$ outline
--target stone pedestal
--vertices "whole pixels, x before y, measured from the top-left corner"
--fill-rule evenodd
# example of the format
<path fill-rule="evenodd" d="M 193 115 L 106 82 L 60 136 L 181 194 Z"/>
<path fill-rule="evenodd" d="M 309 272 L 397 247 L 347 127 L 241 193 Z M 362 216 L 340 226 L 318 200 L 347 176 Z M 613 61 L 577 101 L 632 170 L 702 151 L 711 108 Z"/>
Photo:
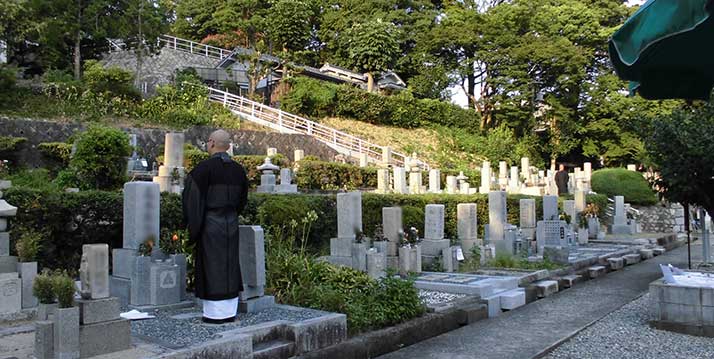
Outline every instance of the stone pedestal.
<path fill-rule="evenodd" d="M 276 193 L 298 193 L 297 185 L 291 183 L 292 179 L 292 174 L 290 168 L 284 168 L 280 170 L 280 185 L 275 186 L 274 189 Z"/>
<path fill-rule="evenodd" d="M 16 313 L 20 311 L 22 307 L 22 283 L 16 272 L 12 273 L 4 273 L 0 274 L 0 314 L 7 314 Z"/>
<path fill-rule="evenodd" d="M 257 191 L 259 193 L 271 193 L 275 192 L 276 180 L 274 172 L 280 170 L 279 167 L 271 163 L 270 156 L 266 157 L 263 164 L 257 167 L 258 170 L 262 172 L 260 185 L 258 186 Z"/>
<path fill-rule="evenodd" d="M 72 307 L 70 308 L 58 308 L 54 316 L 53 323 L 53 342 L 55 358 L 62 359 L 76 359 L 80 358 L 79 334 L 79 307 Z"/>
<path fill-rule="evenodd" d="M 17 271 L 21 280 L 21 289 L 22 307 L 23 309 L 36 307 L 38 304 L 38 300 L 33 294 L 33 287 L 34 281 L 37 275 L 37 262 L 21 262 L 17 264 Z"/>

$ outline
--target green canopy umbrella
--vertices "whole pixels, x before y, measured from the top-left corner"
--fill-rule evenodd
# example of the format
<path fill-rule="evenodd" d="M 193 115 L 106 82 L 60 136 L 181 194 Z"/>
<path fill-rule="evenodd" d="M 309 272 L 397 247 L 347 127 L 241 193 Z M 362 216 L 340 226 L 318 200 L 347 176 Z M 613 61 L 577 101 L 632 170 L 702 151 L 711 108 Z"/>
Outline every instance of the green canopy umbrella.
<path fill-rule="evenodd" d="M 714 85 L 714 15 L 714 0 L 649 0 L 613 35 L 609 42 L 610 58 L 619 77 L 631 81 L 630 90 L 639 92 L 641 96 L 647 99 L 699 99 L 708 100 Z"/>

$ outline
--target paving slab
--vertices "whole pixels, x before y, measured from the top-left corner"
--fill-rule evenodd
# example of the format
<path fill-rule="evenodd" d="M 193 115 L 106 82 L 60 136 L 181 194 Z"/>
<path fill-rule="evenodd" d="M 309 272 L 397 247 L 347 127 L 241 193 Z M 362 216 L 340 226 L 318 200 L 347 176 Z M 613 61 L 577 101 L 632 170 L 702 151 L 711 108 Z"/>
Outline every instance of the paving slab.
<path fill-rule="evenodd" d="M 502 313 L 497 317 L 475 323 L 445 334 L 380 357 L 384 359 L 400 359 L 423 358 L 429 359 L 446 358 L 464 359 L 469 358 L 532 358 L 542 353 L 611 312 L 618 309 L 648 290 L 649 283 L 662 276 L 657 264 L 670 263 L 679 267 L 686 267 L 686 248 L 678 248 L 653 259 L 607 275 L 594 281 L 588 281 L 572 288 L 511 311 Z"/>

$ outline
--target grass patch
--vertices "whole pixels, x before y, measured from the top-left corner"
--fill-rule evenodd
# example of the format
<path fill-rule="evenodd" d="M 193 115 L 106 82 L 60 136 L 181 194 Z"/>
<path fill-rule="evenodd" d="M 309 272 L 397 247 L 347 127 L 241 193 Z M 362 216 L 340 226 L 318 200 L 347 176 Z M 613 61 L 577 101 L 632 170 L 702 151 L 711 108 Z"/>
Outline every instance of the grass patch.
<path fill-rule="evenodd" d="M 592 185 L 593 191 L 610 197 L 619 196 L 624 196 L 626 202 L 636 205 L 653 205 L 657 203 L 657 198 L 655 193 L 650 186 L 641 173 L 621 168 L 613 168 L 609 169 L 604 169 L 596 171 L 592 174 Z"/>

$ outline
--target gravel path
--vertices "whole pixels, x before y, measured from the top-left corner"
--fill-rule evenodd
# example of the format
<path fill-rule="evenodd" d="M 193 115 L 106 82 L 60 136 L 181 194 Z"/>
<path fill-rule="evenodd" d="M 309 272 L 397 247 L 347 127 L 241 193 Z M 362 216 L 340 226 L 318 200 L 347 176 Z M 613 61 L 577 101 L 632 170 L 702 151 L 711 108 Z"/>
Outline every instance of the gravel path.
<path fill-rule="evenodd" d="M 453 294 L 439 291 L 423 290 L 419 290 L 419 296 L 424 304 L 429 305 L 448 303 L 457 299 L 461 298 L 466 297 L 466 295 L 460 294 Z"/>
<path fill-rule="evenodd" d="M 180 348 L 218 338 L 219 333 L 238 328 L 272 321 L 281 320 L 296 322 L 319 317 L 327 313 L 320 311 L 302 308 L 289 309 L 278 306 L 255 313 L 242 313 L 237 316 L 237 321 L 229 324 L 216 325 L 201 323 L 201 313 L 193 309 L 161 311 L 152 314 L 157 318 L 146 320 L 132 321 L 131 326 L 133 335 L 140 335 L 160 345 L 175 348 Z"/>
<path fill-rule="evenodd" d="M 652 358 L 664 359 L 671 358 L 714 358 L 714 338 L 708 338 L 692 336 L 650 328 L 648 322 L 652 317 L 649 307 L 649 293 L 609 314 L 590 327 L 579 333 L 545 357 L 550 359 L 563 358 Z"/>

